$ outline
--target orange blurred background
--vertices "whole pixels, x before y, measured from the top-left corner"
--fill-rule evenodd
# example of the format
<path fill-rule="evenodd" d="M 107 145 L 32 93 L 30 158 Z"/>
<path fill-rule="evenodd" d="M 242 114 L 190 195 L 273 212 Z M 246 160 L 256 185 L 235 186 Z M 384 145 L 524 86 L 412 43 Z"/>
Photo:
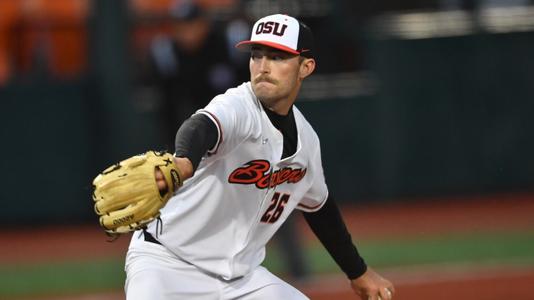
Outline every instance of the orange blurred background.
<path fill-rule="evenodd" d="M 36 64 L 40 61 L 45 62 L 45 67 L 50 74 L 58 79 L 72 78 L 84 72 L 88 65 L 88 25 L 91 14 L 92 0 L 1 0 L 0 5 L 0 86 L 6 84 L 8 80 L 16 74 L 23 75 L 36 68 Z M 141 16 L 164 16 L 174 0 L 128 0 L 132 13 Z M 156 32 L 164 32 L 171 29 L 163 22 L 159 22 L 153 26 L 139 27 L 132 32 L 133 46 L 137 49 L 148 42 Z M 236 0 L 200 0 L 195 2 L 207 10 L 228 7 L 236 4 Z"/>

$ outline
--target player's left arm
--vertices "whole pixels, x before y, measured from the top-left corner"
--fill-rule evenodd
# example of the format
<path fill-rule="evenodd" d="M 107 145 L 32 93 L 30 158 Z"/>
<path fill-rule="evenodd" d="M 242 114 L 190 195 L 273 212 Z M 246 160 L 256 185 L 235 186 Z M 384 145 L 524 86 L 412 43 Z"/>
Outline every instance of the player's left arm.
<path fill-rule="evenodd" d="M 368 267 L 355 246 L 343 220 L 336 202 L 330 196 L 326 202 L 320 210 L 313 212 L 303 213 L 305 220 L 332 257 L 349 279 L 351 287 L 356 294 L 360 296 L 362 300 L 375 300 L 379 299 L 386 300 L 392 299 L 394 288 L 392 283 L 375 272 L 372 268 Z"/>

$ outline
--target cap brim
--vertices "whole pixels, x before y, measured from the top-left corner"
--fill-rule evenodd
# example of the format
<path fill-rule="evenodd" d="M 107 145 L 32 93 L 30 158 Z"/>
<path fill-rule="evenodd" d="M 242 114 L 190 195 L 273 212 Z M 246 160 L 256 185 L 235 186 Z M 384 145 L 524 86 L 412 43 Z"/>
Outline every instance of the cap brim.
<path fill-rule="evenodd" d="M 249 51 L 251 46 L 254 45 L 261 45 L 273 48 L 287 52 L 288 52 L 292 54 L 298 55 L 301 53 L 299 52 L 286 46 L 279 44 L 267 41 L 242 41 L 235 45 L 235 49 L 236 48 L 242 51 Z"/>

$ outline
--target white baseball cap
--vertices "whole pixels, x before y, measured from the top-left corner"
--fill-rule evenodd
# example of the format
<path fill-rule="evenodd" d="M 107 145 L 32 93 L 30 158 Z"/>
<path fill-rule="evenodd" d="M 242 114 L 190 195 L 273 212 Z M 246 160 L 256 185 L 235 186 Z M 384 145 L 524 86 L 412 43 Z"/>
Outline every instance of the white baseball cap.
<path fill-rule="evenodd" d="M 249 51 L 251 46 L 255 44 L 263 45 L 291 53 L 297 55 L 308 57 L 313 57 L 313 36 L 310 28 L 293 17 L 281 14 L 277 14 L 264 17 L 258 20 L 253 27 L 250 40 L 242 41 L 235 45 L 236 48 L 243 51 Z"/>

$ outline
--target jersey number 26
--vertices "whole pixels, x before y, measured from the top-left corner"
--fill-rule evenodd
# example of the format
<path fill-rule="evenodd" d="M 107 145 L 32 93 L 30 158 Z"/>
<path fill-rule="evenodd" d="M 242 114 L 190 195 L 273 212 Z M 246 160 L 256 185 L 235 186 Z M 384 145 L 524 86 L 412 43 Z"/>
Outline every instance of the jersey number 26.
<path fill-rule="evenodd" d="M 268 223 L 274 223 L 278 220 L 282 213 L 289 199 L 290 195 L 288 194 L 281 194 L 277 192 L 274 194 L 270 204 L 266 211 L 263 215 L 261 219 L 261 222 Z"/>

